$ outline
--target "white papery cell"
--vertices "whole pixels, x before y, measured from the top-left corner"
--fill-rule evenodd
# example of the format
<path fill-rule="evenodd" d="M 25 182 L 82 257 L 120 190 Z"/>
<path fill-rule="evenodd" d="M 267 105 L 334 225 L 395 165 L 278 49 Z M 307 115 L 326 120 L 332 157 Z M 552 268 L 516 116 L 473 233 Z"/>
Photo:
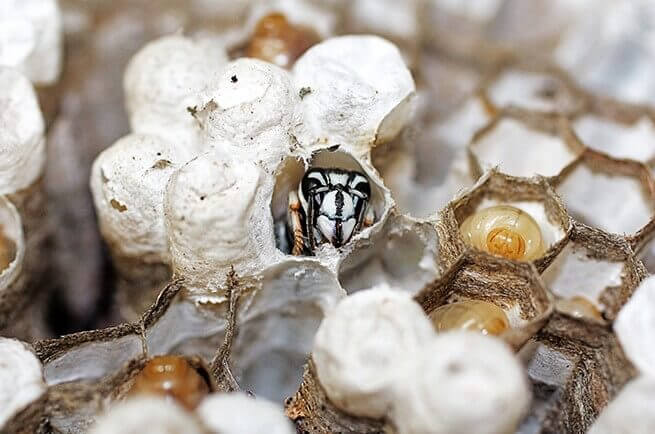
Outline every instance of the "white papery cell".
<path fill-rule="evenodd" d="M 88 432 L 92 434 L 114 434 L 118 433 L 129 434 L 137 434 L 147 432 L 153 434 L 201 434 L 205 432 L 200 426 L 193 414 L 186 411 L 172 402 L 159 397 L 138 397 L 117 403 L 114 407 L 110 407 L 106 413 L 100 416 Z"/>
<path fill-rule="evenodd" d="M 34 83 L 40 85 L 50 85 L 57 81 L 61 70 L 63 51 L 62 24 L 61 15 L 57 0 L 3 0 L 0 4 L 0 65 L 10 66 L 15 68 L 24 74 Z"/>
<path fill-rule="evenodd" d="M 298 139 L 306 146 L 321 144 L 350 146 L 354 152 L 360 155 L 368 153 L 372 145 L 386 142 L 395 137 L 408 121 L 412 112 L 412 101 L 415 90 L 414 81 L 397 48 L 389 42 L 376 36 L 344 36 L 327 40 L 311 48 L 296 62 L 293 71 L 296 90 L 304 93 L 301 103 L 304 124 L 298 129 Z"/>
<path fill-rule="evenodd" d="M 474 332 L 459 331 L 440 334 L 424 347 L 414 366 L 407 371 L 406 381 L 402 383 L 391 417 L 400 434 L 423 434 L 472 433 L 489 434 L 513 432 L 529 407 L 530 393 L 523 367 L 510 349 L 501 340 Z"/>
<path fill-rule="evenodd" d="M 260 398 L 249 397 L 243 393 L 218 393 L 207 396 L 201 403 L 196 411 L 204 423 L 214 432 L 225 434 L 291 434 L 296 432 L 290 420 L 284 414 L 282 407 L 264 399 Z"/>
<path fill-rule="evenodd" d="M 45 392 L 46 388 L 43 378 L 42 367 L 40 361 L 27 345 L 17 340 L 0 337 L 0 428 L 12 417 L 21 410 L 37 399 Z"/>
<path fill-rule="evenodd" d="M 43 117 L 39 107 L 37 97 L 29 80 L 15 69 L 0 66 L 0 132 L 0 194 L 8 194 L 16 192 L 33 184 L 42 174 L 46 156 L 44 131 L 45 127 Z"/>
<path fill-rule="evenodd" d="M 127 256 L 143 256 L 168 262 L 168 243 L 164 221 L 164 193 L 170 177 L 178 169 L 188 162 L 195 155 L 188 148 L 171 143 L 157 136 L 138 134 L 132 134 L 121 139 L 101 153 L 93 164 L 90 185 L 103 236 L 118 251 Z"/>
<path fill-rule="evenodd" d="M 435 335 L 431 324 L 421 308 L 408 294 L 384 289 L 372 289 L 358 292 L 342 301 L 323 321 L 317 333 L 312 357 L 315 363 L 318 378 L 331 401 L 347 412 L 356 415 L 378 418 L 384 416 L 394 403 L 394 395 L 397 382 L 421 349 Z"/>
<path fill-rule="evenodd" d="M 212 290 L 224 282 L 226 275 L 232 267 L 241 275 L 256 273 L 276 257 L 272 218 L 268 209 L 266 189 L 259 187 L 266 182 L 264 173 L 256 164 L 246 159 L 234 158 L 217 152 L 209 151 L 192 160 L 172 176 L 167 190 L 165 202 L 165 215 L 174 272 L 189 279 L 191 289 Z"/>
<path fill-rule="evenodd" d="M 186 146 L 194 146 L 199 140 L 200 128 L 192 113 L 202 106 L 201 92 L 222 69 L 227 62 L 227 55 L 224 48 L 212 40 L 195 40 L 178 34 L 158 38 L 144 46 L 130 61 L 124 74 L 124 86 L 126 105 L 133 132 L 161 135 L 168 140 L 180 142 Z"/>

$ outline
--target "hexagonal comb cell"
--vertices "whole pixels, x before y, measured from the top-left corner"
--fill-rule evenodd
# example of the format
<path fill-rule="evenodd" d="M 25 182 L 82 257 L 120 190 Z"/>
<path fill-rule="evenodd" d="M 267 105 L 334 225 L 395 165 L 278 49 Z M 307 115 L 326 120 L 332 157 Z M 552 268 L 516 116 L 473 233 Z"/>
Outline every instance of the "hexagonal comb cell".
<path fill-rule="evenodd" d="M 34 343 L 35 351 L 42 363 L 48 398 L 58 409 L 48 414 L 51 425 L 62 432 L 77 432 L 87 429 L 96 414 L 102 410 L 105 402 L 123 399 L 131 387 L 133 380 L 152 356 L 172 354 L 186 359 L 208 384 L 209 390 L 214 391 L 218 386 L 216 373 L 222 369 L 209 366 L 224 339 L 227 322 L 225 309 L 199 309 L 182 295 L 183 289 L 179 282 L 172 282 L 163 290 L 155 304 L 136 323 L 126 323 L 104 329 L 87 331 Z M 38 418 L 41 414 L 32 414 Z"/>
<path fill-rule="evenodd" d="M 555 189 L 562 198 L 572 216 L 583 223 L 603 230 L 610 233 L 623 234 L 634 234 L 649 222 L 655 209 L 655 185 L 648 168 L 642 164 L 627 160 L 614 160 L 592 150 L 587 150 L 579 161 L 566 170 L 556 181 Z"/>
<path fill-rule="evenodd" d="M 496 334 L 517 350 L 544 325 L 553 309 L 552 301 L 541 281 L 536 270 L 531 264 L 506 261 L 501 258 L 491 257 L 480 252 L 469 251 L 463 255 L 444 275 L 425 287 L 415 298 L 432 319 L 438 330 L 442 320 L 444 329 L 459 328 L 479 330 L 486 334 Z M 458 304 L 459 311 L 452 314 L 452 318 L 445 318 L 436 311 L 450 304 Z M 503 317 L 494 306 L 502 310 L 505 316 Z M 487 303 L 493 306 L 483 306 L 481 302 Z M 471 302 L 476 301 L 477 305 Z"/>
<path fill-rule="evenodd" d="M 290 22 L 284 14 L 277 12 L 267 14 L 258 21 L 251 38 L 245 50 L 245 57 L 256 58 L 270 62 L 284 68 L 291 68 L 296 60 L 310 47 L 320 40 L 319 36 L 310 28 L 305 28 Z"/>
<path fill-rule="evenodd" d="M 484 93 L 487 102 L 496 112 L 504 108 L 512 107 L 541 112 L 568 114 L 577 112 L 584 105 L 584 100 L 570 80 L 563 72 L 551 67 L 529 67 L 519 64 L 505 68 L 486 83 Z"/>
<path fill-rule="evenodd" d="M 582 144 L 577 140 L 565 118 L 542 115 L 517 111 L 503 113 L 475 135 L 469 147 L 475 168 L 479 174 L 497 166 L 501 172 L 514 176 L 528 177 L 539 175 L 550 177 L 557 176 L 562 170 L 575 161 L 584 149 Z"/>
<path fill-rule="evenodd" d="M 372 163 L 379 172 L 386 186 L 391 192 L 399 212 L 423 219 L 428 218 L 450 201 L 453 195 L 462 189 L 470 187 L 475 181 L 471 175 L 464 145 L 449 143 L 450 138 L 442 137 L 441 124 L 435 125 L 433 121 L 417 122 L 416 127 L 407 131 L 399 138 L 387 146 L 375 148 L 372 153 Z M 453 126 L 447 123 L 442 126 Z M 434 158 L 435 153 L 440 158 Z M 476 131 L 470 131 L 471 135 Z"/>
<path fill-rule="evenodd" d="M 617 159 L 629 159 L 648 164 L 655 160 L 655 126 L 652 118 L 646 110 L 631 110 L 623 108 L 617 104 L 613 104 L 612 109 L 606 108 L 606 113 L 587 113 L 579 116 L 572 122 L 572 126 L 578 136 L 587 147 Z"/>
<path fill-rule="evenodd" d="M 598 230 L 576 223 L 571 235 L 571 240 L 542 275 L 544 282 L 550 291 L 557 297 L 556 310 L 575 318 L 584 318 L 594 321 L 613 321 L 621 307 L 625 304 L 647 273 L 642 263 L 637 260 L 628 242 L 621 237 L 608 235 Z"/>
<path fill-rule="evenodd" d="M 183 289 L 179 282 L 173 282 L 164 288 L 155 304 L 144 314 L 140 320 L 133 323 L 125 323 L 109 328 L 67 335 L 61 338 L 40 341 L 34 345 L 38 355 L 44 365 L 44 377 L 47 384 L 51 386 L 73 382 L 98 380 L 112 376 L 128 362 L 146 353 L 150 355 L 173 353 L 191 355 L 204 355 L 209 362 L 218 344 L 222 341 L 226 327 L 225 310 L 220 308 L 202 311 L 182 296 Z"/>
<path fill-rule="evenodd" d="M 568 70 L 586 88 L 598 94 L 608 95 L 628 102 L 652 104 L 653 88 L 652 70 L 653 66 L 649 51 L 652 47 L 647 40 L 652 31 L 653 3 L 646 1 L 635 2 L 610 2 L 602 7 L 581 8 L 585 12 L 578 15 L 571 26 L 562 36 L 554 53 L 554 60 Z"/>
<path fill-rule="evenodd" d="M 529 415 L 523 421 L 517 432 L 525 433 L 536 432 L 544 432 L 543 427 L 547 426 L 555 432 L 586 432 L 589 427 L 602 408 L 616 395 L 623 385 L 635 375 L 635 369 L 626 358 L 616 337 L 605 325 L 582 321 L 556 313 L 539 333 L 521 349 L 519 356 L 527 366 L 527 374 L 532 384 L 533 398 Z"/>
<path fill-rule="evenodd" d="M 458 147 L 467 145 L 476 132 L 487 124 L 504 109 L 519 109 L 533 112 L 554 113 L 569 115 L 579 112 L 586 104 L 586 100 L 563 72 L 555 68 L 543 66 L 530 66 L 519 64 L 512 64 L 501 69 L 482 80 L 476 92 L 455 111 L 439 121 L 433 128 L 439 140 L 451 146 Z"/>
<path fill-rule="evenodd" d="M 541 270 L 547 266 L 564 246 L 571 230 L 571 221 L 560 200 L 545 179 L 537 178 L 529 180 L 510 177 L 492 170 L 481 178 L 473 188 L 450 203 L 440 214 L 441 219 L 437 226 L 439 230 L 442 262 L 452 264 L 463 252 L 472 249 L 511 260 L 526 261 L 534 261 L 537 268 Z"/>

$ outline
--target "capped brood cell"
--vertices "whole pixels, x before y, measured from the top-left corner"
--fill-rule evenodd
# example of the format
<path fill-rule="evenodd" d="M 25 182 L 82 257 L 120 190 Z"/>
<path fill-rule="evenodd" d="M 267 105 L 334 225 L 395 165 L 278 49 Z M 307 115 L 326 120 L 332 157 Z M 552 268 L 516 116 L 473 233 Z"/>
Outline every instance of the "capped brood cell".
<path fill-rule="evenodd" d="M 92 434 L 109 434 L 125 430 L 135 432 L 146 431 L 154 433 L 161 433 L 182 432 L 190 434 L 201 434 L 206 431 L 192 413 L 184 411 L 180 406 L 172 404 L 160 398 L 150 397 L 141 397 L 120 403 L 102 415 L 92 427 L 79 427 Z"/>
<path fill-rule="evenodd" d="M 459 433 L 472 432 L 492 434 L 514 432 L 528 410 L 531 396 L 523 365 L 506 344 L 498 339 L 473 332 L 458 331 L 438 335 L 429 342 L 405 375 L 390 417 L 393 426 L 398 434 L 441 433 Z"/>
<path fill-rule="evenodd" d="M 200 109 L 203 102 L 201 94 L 216 73 L 222 69 L 227 62 L 227 56 L 222 46 L 211 41 L 195 40 L 178 34 L 159 38 L 147 44 L 132 57 L 125 70 L 123 83 L 125 95 L 125 102 L 132 131 L 136 133 L 159 135 L 170 141 L 176 142 L 178 146 L 192 148 L 198 146 L 201 131 L 196 120 L 191 113 Z"/>
<path fill-rule="evenodd" d="M 45 124 L 34 89 L 27 78 L 14 69 L 0 66 L 0 121 L 5 127 L 0 130 L 0 194 L 5 195 L 15 206 L 21 217 L 25 240 L 25 261 L 24 266 L 25 274 L 32 286 L 41 284 L 46 273 L 48 264 L 46 243 L 51 231 L 47 216 L 44 180 L 44 171 L 46 156 Z"/>
<path fill-rule="evenodd" d="M 655 382 L 651 377 L 643 376 L 635 379 L 626 384 L 621 390 L 609 403 L 607 407 L 602 410 L 587 433 L 592 434 L 610 434 L 622 431 L 627 432 L 637 432 L 640 430 L 650 431 L 655 430 L 655 422 L 649 409 L 654 405 L 653 400 L 655 396 Z"/>
<path fill-rule="evenodd" d="M 318 147 L 339 145 L 360 157 L 366 157 L 373 146 L 385 143 L 395 138 L 411 118 L 415 88 L 414 81 L 396 46 L 380 37 L 368 35 L 352 35 L 328 39 L 310 48 L 295 64 L 292 72 L 294 85 L 297 92 L 306 89 L 305 95 L 300 101 L 299 107 L 304 121 L 294 132 L 301 144 L 307 149 Z"/>
<path fill-rule="evenodd" d="M 434 333 L 420 306 L 406 293 L 381 288 L 359 292 L 341 301 L 326 317 L 319 328 L 314 344 L 312 355 L 307 364 L 301 385 L 295 395 L 285 402 L 287 415 L 294 421 L 299 429 L 315 433 L 347 432 L 352 433 L 372 433 L 381 431 L 397 398 L 397 390 L 412 362 L 426 342 L 434 337 Z"/>
<path fill-rule="evenodd" d="M 171 276 L 169 246 L 164 217 L 164 201 L 166 188 L 171 176 L 195 154 L 187 147 L 172 143 L 158 136 L 139 134 L 132 134 L 122 138 L 99 155 L 92 166 L 90 184 L 101 232 L 110 249 L 114 264 L 118 271 L 118 294 L 123 316 L 134 321 L 152 302 L 161 288 Z"/>
<path fill-rule="evenodd" d="M 257 162 L 271 172 L 280 159 L 290 151 L 294 142 L 289 132 L 294 126 L 302 122 L 298 112 L 299 95 L 292 82 L 292 78 L 289 72 L 271 63 L 256 59 L 240 58 L 230 62 L 223 68 L 213 74 L 202 94 L 202 104 L 195 115 L 202 129 L 203 140 L 209 145 L 218 149 L 225 148 L 234 154 L 243 154 L 242 158 Z"/>
<path fill-rule="evenodd" d="M 214 432 L 219 432 L 223 434 L 240 434 L 246 432 L 253 434 L 291 434 L 295 431 L 290 421 L 284 414 L 282 406 L 268 401 L 262 398 L 250 396 L 244 393 L 216 393 L 208 396 L 201 404 L 196 413 L 205 425 Z"/>
<path fill-rule="evenodd" d="M 57 0 L 7 0 L 0 11 L 0 28 L 2 32 L 0 39 L 0 65 L 11 67 L 23 74 L 35 85 L 53 85 L 57 80 L 61 71 L 63 54 L 62 15 Z"/>
<path fill-rule="evenodd" d="M 269 189 L 268 177 L 262 169 L 250 160 L 213 150 L 202 154 L 187 163 L 172 175 L 166 191 L 164 206 L 164 215 L 173 271 L 175 275 L 185 278 L 187 287 L 192 295 L 208 300 L 212 296 L 218 301 L 223 300 L 222 286 L 228 273 L 233 270 L 242 275 L 253 275 L 276 260 L 272 220 L 267 210 Z"/>

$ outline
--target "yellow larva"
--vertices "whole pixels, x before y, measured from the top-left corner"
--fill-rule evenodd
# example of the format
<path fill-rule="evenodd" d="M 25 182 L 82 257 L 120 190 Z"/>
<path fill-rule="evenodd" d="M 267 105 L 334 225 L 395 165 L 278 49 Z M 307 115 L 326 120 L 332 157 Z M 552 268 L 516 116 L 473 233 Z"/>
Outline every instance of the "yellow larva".
<path fill-rule="evenodd" d="M 429 316 L 437 332 L 441 332 L 449 330 L 458 329 L 478 331 L 486 335 L 499 335 L 509 327 L 509 322 L 505 313 L 501 308 L 492 303 L 479 300 L 466 300 L 445 305 L 438 308 L 431 312 Z"/>
<path fill-rule="evenodd" d="M 137 376 L 130 390 L 130 394 L 151 394 L 164 396 L 174 400 L 189 410 L 193 410 L 209 392 L 209 386 L 200 374 L 182 357 L 169 355 L 155 357 L 148 362 Z"/>
<path fill-rule="evenodd" d="M 506 205 L 498 205 L 481 210 L 470 216 L 461 224 L 460 231 L 464 240 L 467 244 L 495 255 L 514 260 L 529 261 L 539 258 L 543 253 L 545 248 L 540 228 L 531 216 L 518 208 Z"/>
<path fill-rule="evenodd" d="M 261 18 L 257 24 L 253 35 L 246 49 L 246 56 L 261 59 L 277 65 L 284 68 L 290 68 L 293 64 L 306 50 L 319 41 L 319 39 L 314 32 L 307 28 L 296 26 L 289 22 L 283 14 L 277 13 L 272 13 Z"/>

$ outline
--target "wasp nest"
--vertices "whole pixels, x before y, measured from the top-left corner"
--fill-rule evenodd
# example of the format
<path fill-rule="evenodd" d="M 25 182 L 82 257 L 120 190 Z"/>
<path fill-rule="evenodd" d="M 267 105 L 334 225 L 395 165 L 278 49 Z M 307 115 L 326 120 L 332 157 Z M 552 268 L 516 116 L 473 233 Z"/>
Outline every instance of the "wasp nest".
<path fill-rule="evenodd" d="M 103 232 L 125 283 L 122 293 L 126 315 L 132 318 L 146 307 L 170 273 L 189 278 L 189 290 L 200 300 L 222 301 L 218 289 L 231 267 L 241 275 L 254 275 L 264 268 L 292 259 L 285 255 L 295 249 L 283 246 L 301 226 L 284 225 L 292 193 L 297 191 L 303 174 L 310 168 L 321 170 L 336 169 L 360 175 L 369 188 L 348 205 L 354 214 L 340 229 L 347 232 L 340 241 L 354 240 L 346 251 L 338 251 L 311 235 L 296 252 L 310 253 L 335 272 L 354 247 L 361 249 L 395 228 L 384 227 L 394 203 L 369 161 L 370 147 L 392 139 L 408 120 L 415 85 L 395 46 L 372 35 L 335 38 L 314 46 L 298 59 L 290 73 L 264 61 L 241 58 L 226 64 L 217 56 L 209 56 L 209 42 L 175 36 L 152 42 L 135 56 L 126 71 L 125 90 L 134 134 L 125 137 L 101 154 L 95 163 L 90 181 Z M 382 61 L 393 78 L 394 87 L 385 86 L 364 69 Z M 165 129 L 176 130 L 174 137 L 154 134 Z M 356 89 L 366 89 L 366 94 L 353 99 Z M 136 180 L 148 179 L 148 188 L 141 188 Z M 436 273 L 435 267 L 428 264 L 424 274 Z M 276 236 L 274 228 L 281 223 L 282 231 Z M 348 71 L 359 71 L 357 76 L 343 71 L 347 64 Z M 346 78 L 353 81 L 348 87 L 341 82 Z M 154 91 L 162 86 L 170 91 Z M 317 208 L 317 214 L 330 211 Z"/>
<path fill-rule="evenodd" d="M 38 66 L 40 57 L 33 53 L 41 43 L 34 33 L 33 45 L 16 64 L 2 57 L 6 52 L 9 57 L 15 47 L 11 42 L 12 35 L 6 47 L 0 45 L 0 121 L 3 126 L 0 136 L 0 192 L 3 202 L 2 223 L 7 262 L 3 269 L 2 296 L 3 302 L 0 308 L 0 328 L 4 328 L 6 334 L 28 337 L 43 334 L 38 319 L 41 303 L 31 303 L 30 311 L 34 316 L 34 322 L 17 319 L 35 295 L 41 301 L 46 296 L 43 286 L 48 263 L 46 250 L 50 229 L 46 213 L 44 173 L 46 155 L 45 123 L 34 88 L 28 77 L 19 72 L 20 68 L 27 74 L 34 72 L 33 80 L 49 81 L 58 71 L 58 65 L 53 66 L 54 72 L 47 72 L 47 65 Z M 33 9 L 38 7 L 32 1 L 14 11 L 19 15 L 21 10 L 25 15 L 22 19 L 0 9 L 0 19 L 12 26 L 2 28 L 10 32 L 17 30 L 13 23 L 19 23 L 21 30 L 36 32 L 35 28 L 41 20 L 50 21 L 49 17 L 43 17 Z M 56 56 L 58 46 L 52 41 L 43 41 L 50 56 Z M 50 29 L 43 29 L 43 38 L 47 40 Z M 55 9 L 44 14 L 56 14 Z M 58 63 L 57 59 L 52 57 L 51 62 Z M 18 40 L 22 41 L 20 35 L 15 35 Z M 4 66 L 5 62 L 13 67 Z M 48 7 L 55 7 L 48 2 Z M 37 56 L 31 61 L 30 56 Z M 42 60 L 47 63 L 51 60 Z"/>
<path fill-rule="evenodd" d="M 357 293 L 340 303 L 321 325 L 316 336 L 315 346 L 300 388 L 296 395 L 287 401 L 287 413 L 301 430 L 314 433 L 343 432 L 361 433 L 388 430 L 401 433 L 438 432 L 465 432 L 479 429 L 478 423 L 483 423 L 487 432 L 507 432 L 516 427 L 529 402 L 527 383 L 519 363 L 505 345 L 480 334 L 459 331 L 437 335 L 422 308 L 407 295 L 391 290 L 375 289 Z M 473 410 L 468 404 L 475 397 L 479 405 Z"/>
<path fill-rule="evenodd" d="M 639 2 L 619 1 L 589 13 L 587 2 L 474 2 L 466 6 L 450 1 L 293 0 L 222 2 L 165 2 L 155 7 L 120 1 L 116 6 L 76 5 L 67 0 L 64 26 L 73 46 L 102 26 L 84 62 L 120 50 L 126 65 L 122 81 L 127 125 L 90 134 L 88 141 L 116 141 L 93 158 L 89 181 L 98 224 L 116 274 L 116 294 L 106 294 L 115 325 L 33 342 L 26 306 L 37 311 L 44 297 L 48 226 L 44 213 L 45 122 L 33 87 L 54 83 L 61 65 L 61 19 L 54 2 L 8 2 L 0 17 L 0 120 L 0 257 L 0 326 L 5 335 L 19 336 L 32 344 L 5 338 L 0 343 L 8 379 L 0 379 L 0 430 L 8 432 L 106 433 L 123 432 L 309 433 L 598 432 L 631 431 L 653 402 L 651 280 L 646 278 L 655 261 L 653 113 L 649 103 L 648 64 L 635 48 L 645 39 L 637 18 L 651 9 Z M 127 61 L 128 48 L 113 46 L 114 28 L 124 30 L 116 40 L 151 39 Z M 621 52 L 638 59 L 624 66 L 633 72 L 620 81 L 611 67 Z M 61 107 L 65 113 L 84 93 L 62 91 Z M 133 7 L 153 16 L 156 38 L 147 18 L 134 27 Z M 66 123 L 56 121 L 50 136 L 64 142 Z M 611 33 L 614 14 L 631 29 Z M 588 42 L 599 28 L 605 37 L 591 47 Z M 97 82 L 83 81 L 82 87 L 98 89 Z"/>

